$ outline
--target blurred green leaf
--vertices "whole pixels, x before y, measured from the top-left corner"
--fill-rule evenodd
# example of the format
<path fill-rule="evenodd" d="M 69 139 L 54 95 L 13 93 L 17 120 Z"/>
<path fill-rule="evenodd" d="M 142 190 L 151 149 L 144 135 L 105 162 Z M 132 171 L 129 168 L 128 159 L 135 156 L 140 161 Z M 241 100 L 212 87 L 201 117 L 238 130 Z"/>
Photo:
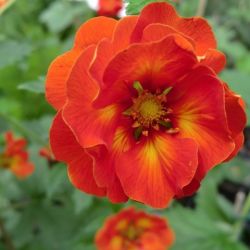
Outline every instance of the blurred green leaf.
<path fill-rule="evenodd" d="M 25 57 L 30 54 L 32 50 L 32 46 L 27 42 L 23 42 L 11 40 L 6 40 L 4 41 L 0 41 L 0 68 L 2 68 L 14 63 L 19 62 Z"/>
<path fill-rule="evenodd" d="M 78 214 L 82 212 L 84 210 L 88 208 L 89 208 L 92 203 L 93 199 L 93 196 L 89 195 L 86 194 L 76 189 L 73 193 L 72 196 L 73 201 L 75 205 L 75 210 L 76 214 Z"/>
<path fill-rule="evenodd" d="M 56 1 L 52 2 L 48 9 L 47 9 L 41 14 L 40 18 L 41 22 L 45 23 L 51 32 L 53 32 L 57 33 L 62 31 L 71 25 L 75 20 L 76 16 L 82 14 L 83 16 L 85 9 L 86 11 L 87 5 L 83 2 L 73 2 L 62 0 L 58 1 Z"/>
<path fill-rule="evenodd" d="M 179 206 L 175 206 L 167 213 L 170 223 L 176 233 L 176 241 L 172 249 L 175 250 L 183 250 L 181 249 L 190 250 L 223 250 L 248 250 L 245 246 L 233 238 L 233 227 L 230 225 L 222 221 L 212 219 L 206 212 L 199 211 L 186 209 Z"/>
<path fill-rule="evenodd" d="M 47 184 L 46 186 L 47 188 L 46 192 L 49 199 L 53 197 L 54 195 L 62 192 L 62 190 L 65 190 L 65 187 L 69 187 L 69 181 L 68 179 L 65 165 L 62 164 L 58 164 L 54 166 L 53 167 L 50 171 L 50 173 L 47 179 Z"/>
<path fill-rule="evenodd" d="M 28 82 L 20 84 L 19 86 L 18 84 L 18 89 L 23 90 L 25 90 L 36 93 L 44 93 L 45 91 L 44 87 L 45 77 L 41 76 L 38 79 L 38 80 Z"/>
<path fill-rule="evenodd" d="M 170 2 L 171 0 L 167 1 L 169 0 L 158 0 L 160 1 L 152 0 L 126 0 L 126 1 L 128 4 L 126 10 L 127 15 L 131 15 L 138 14 L 144 6 L 145 6 L 150 3 L 155 2 Z"/>

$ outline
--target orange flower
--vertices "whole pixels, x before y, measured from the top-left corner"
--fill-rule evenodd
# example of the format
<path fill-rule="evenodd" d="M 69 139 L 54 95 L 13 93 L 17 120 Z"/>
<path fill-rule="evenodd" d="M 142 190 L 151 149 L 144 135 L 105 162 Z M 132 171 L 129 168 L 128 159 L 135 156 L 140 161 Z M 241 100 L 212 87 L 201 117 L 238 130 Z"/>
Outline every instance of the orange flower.
<path fill-rule="evenodd" d="M 96 236 L 96 244 L 98 250 L 142 250 L 140 249 L 149 250 L 164 250 L 168 249 L 172 244 L 174 240 L 174 235 L 172 231 L 169 227 L 166 220 L 157 216 L 151 215 L 146 213 L 142 211 L 137 211 L 133 208 L 129 208 L 121 211 L 117 214 L 107 219 L 105 225 L 99 231 Z"/>
<path fill-rule="evenodd" d="M 98 15 L 102 16 L 109 16 L 113 17 L 117 16 L 119 11 L 122 9 L 123 5 L 123 1 L 121 0 L 99 0 L 98 5 Z"/>
<path fill-rule="evenodd" d="M 113 202 L 124 202 L 129 198 L 159 208 L 166 207 L 173 198 L 191 194 L 196 191 L 207 172 L 217 165 L 237 154 L 242 144 L 243 136 L 242 132 L 246 122 L 243 101 L 216 77 L 215 71 L 221 70 L 225 63 L 225 56 L 215 49 L 216 43 L 211 28 L 203 18 L 182 18 L 177 15 L 173 7 L 166 3 L 153 3 L 145 7 L 139 16 L 129 16 L 118 21 L 107 17 L 93 18 L 82 25 L 77 33 L 73 49 L 56 59 L 50 66 L 46 83 L 46 98 L 58 112 L 52 126 L 50 136 L 52 150 L 57 160 L 67 162 L 70 180 L 78 188 L 88 193 L 107 197 Z"/>
<path fill-rule="evenodd" d="M 6 143 L 5 150 L 0 155 L 0 167 L 2 167 L 8 169 L 14 173 L 17 177 L 21 178 L 25 178 L 29 176 L 33 173 L 34 169 L 34 165 L 30 162 L 28 161 L 29 159 L 27 151 L 25 150 L 26 144 L 26 140 L 23 138 L 18 139 L 14 139 L 13 136 L 12 132 L 7 132 L 5 135 L 5 139 Z"/>

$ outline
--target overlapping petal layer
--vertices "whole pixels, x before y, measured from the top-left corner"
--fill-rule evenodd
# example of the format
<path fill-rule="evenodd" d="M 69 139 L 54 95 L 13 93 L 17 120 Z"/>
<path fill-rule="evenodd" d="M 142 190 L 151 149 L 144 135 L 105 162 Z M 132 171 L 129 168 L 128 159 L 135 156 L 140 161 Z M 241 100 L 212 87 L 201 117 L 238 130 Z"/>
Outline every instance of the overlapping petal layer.
<path fill-rule="evenodd" d="M 93 161 L 92 159 L 79 144 L 75 138 L 72 132 L 63 120 L 61 112 L 59 112 L 55 118 L 50 132 L 50 141 L 53 152 L 56 158 L 61 161 L 67 162 L 69 166 L 68 170 L 68 174 L 71 181 L 77 188 L 85 192 L 93 194 L 100 196 L 104 196 L 106 193 L 106 188 L 101 188 L 97 185 L 93 175 Z"/>
<path fill-rule="evenodd" d="M 54 60 L 50 66 L 47 74 L 46 83 L 46 96 L 47 100 L 54 108 L 58 110 L 62 108 L 66 101 L 66 83 L 73 66 L 77 59 L 81 54 L 83 50 L 89 46 L 97 43 L 100 39 L 112 37 L 113 31 L 116 25 L 117 21 L 113 19 L 105 17 L 96 17 L 83 24 L 79 29 L 76 35 L 74 47 L 73 49 L 58 57 Z"/>
<path fill-rule="evenodd" d="M 164 208 L 180 189 L 190 183 L 194 176 L 196 171 L 198 159 L 197 158 L 197 151 L 198 151 L 196 143 L 189 139 L 184 139 L 174 138 L 171 136 L 164 133 L 160 133 L 151 138 L 146 139 L 138 144 L 133 145 L 130 150 L 127 151 L 117 157 L 117 161 L 116 170 L 126 194 L 132 199 L 148 204 L 153 207 Z"/>
<path fill-rule="evenodd" d="M 243 143 L 243 131 L 246 121 L 243 101 L 216 77 L 215 72 L 220 72 L 225 65 L 225 55 L 216 49 L 216 42 L 211 28 L 203 18 L 183 18 L 178 15 L 172 6 L 166 3 L 153 3 L 145 7 L 139 16 L 126 17 L 118 21 L 113 19 L 102 17 L 92 19 L 82 25 L 77 33 L 73 49 L 55 60 L 49 69 L 46 86 L 46 98 L 59 111 L 51 130 L 51 146 L 56 158 L 67 163 L 69 176 L 73 184 L 83 191 L 100 196 L 107 196 L 112 202 L 123 202 L 130 198 L 155 207 L 166 207 L 172 198 L 193 194 L 196 191 L 207 172 L 217 165 L 235 156 Z M 119 236 L 113 240 L 114 244 L 121 244 L 122 240 Z M 154 238 L 149 235 L 145 235 L 145 243 Z"/>
<path fill-rule="evenodd" d="M 114 132 L 114 128 L 119 117 L 121 109 L 121 107 L 117 105 L 110 105 L 102 109 L 95 110 L 92 103 L 99 91 L 99 87 L 95 81 L 89 76 L 88 69 L 89 63 L 90 63 L 95 51 L 95 47 L 88 47 L 82 54 L 74 66 L 71 74 L 68 80 L 68 101 L 63 110 L 63 116 L 70 127 L 77 137 L 80 144 L 84 147 L 92 147 L 101 144 L 105 144 L 108 142 L 112 142 Z"/>
<path fill-rule="evenodd" d="M 101 107 L 111 103 L 126 100 L 131 98 L 131 93 L 134 93 L 133 83 L 139 80 L 146 89 L 153 90 L 159 88 L 163 88 L 175 83 L 178 79 L 188 72 L 197 62 L 196 58 L 192 52 L 192 48 L 187 41 L 178 35 L 173 36 L 169 36 L 160 41 L 146 44 L 138 44 L 128 47 L 128 49 L 117 54 L 110 62 L 106 69 L 103 77 L 105 86 L 100 93 L 95 103 L 97 106 Z"/>

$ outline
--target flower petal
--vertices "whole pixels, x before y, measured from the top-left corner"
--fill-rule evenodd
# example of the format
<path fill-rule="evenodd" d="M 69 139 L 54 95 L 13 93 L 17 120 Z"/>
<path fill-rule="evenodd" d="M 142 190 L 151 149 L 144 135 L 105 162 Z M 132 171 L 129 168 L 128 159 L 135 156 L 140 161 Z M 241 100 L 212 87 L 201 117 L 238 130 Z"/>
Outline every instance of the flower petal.
<path fill-rule="evenodd" d="M 154 91 L 158 88 L 165 88 L 170 83 L 172 84 L 189 71 L 197 62 L 196 56 L 192 52 L 192 46 L 183 38 L 178 35 L 172 35 L 165 38 L 164 40 L 147 44 L 136 44 L 129 47 L 128 49 L 121 52 L 110 62 L 104 74 L 104 83 L 107 87 L 99 93 L 100 94 L 95 102 L 98 105 L 107 105 L 111 103 L 120 102 L 127 99 L 135 91 L 132 84 L 136 81 L 140 81 L 143 86 L 146 89 Z"/>
<path fill-rule="evenodd" d="M 88 70 L 88 63 L 93 57 L 95 51 L 93 46 L 83 52 L 73 68 L 67 83 L 68 91 L 68 101 L 63 110 L 63 117 L 74 133 L 82 147 L 91 147 L 100 144 L 105 144 L 112 140 L 113 135 L 112 132 L 116 122 L 120 113 L 120 107 L 117 105 L 111 105 L 102 109 L 93 109 L 92 103 L 96 96 L 99 90 L 99 86 L 90 76 Z"/>
<path fill-rule="evenodd" d="M 93 161 L 89 155 L 80 146 L 76 140 L 73 134 L 62 118 L 61 112 L 59 112 L 55 118 L 50 133 L 50 141 L 52 150 L 57 160 L 63 161 L 68 164 L 68 174 L 70 179 L 74 186 L 83 191 L 88 193 L 93 194 L 100 196 L 105 196 L 106 192 L 105 188 L 101 188 L 97 185 L 95 180 L 93 176 Z"/>
<path fill-rule="evenodd" d="M 237 135 L 243 131 L 246 125 L 247 121 L 247 119 L 245 111 L 244 102 L 242 98 L 231 90 L 227 85 L 228 84 L 224 84 L 224 86 L 226 97 L 225 101 L 226 107 L 226 112 L 228 121 L 228 125 L 231 132 L 232 132 L 233 136 Z"/>
<path fill-rule="evenodd" d="M 224 87 L 226 95 L 225 102 L 226 100 L 226 111 L 228 123 L 229 128 L 232 134 L 232 136 L 235 142 L 235 149 L 230 156 L 225 160 L 227 161 L 233 158 L 239 151 L 243 145 L 244 141 L 244 138 L 243 131 L 245 127 L 247 122 L 247 118 L 245 112 L 244 102 L 241 97 L 235 93 L 231 90 L 229 88 L 226 83 L 225 85 L 224 83 Z"/>
<path fill-rule="evenodd" d="M 209 49 L 205 54 L 201 60 L 200 63 L 202 64 L 210 67 L 217 73 L 221 72 L 224 68 L 226 64 L 226 59 L 225 55 L 221 52 L 217 50 L 213 49 Z"/>
<path fill-rule="evenodd" d="M 132 42 L 140 42 L 143 34 L 143 30 L 150 24 L 155 23 L 165 24 L 170 26 L 187 36 L 189 36 L 195 42 L 196 46 L 196 51 L 198 55 L 204 55 L 207 49 L 212 48 L 216 48 L 216 42 L 211 28 L 205 19 L 199 17 L 191 18 L 183 18 L 178 15 L 175 10 L 174 7 L 167 3 L 153 3 L 146 6 L 142 11 L 139 17 L 138 22 L 133 33 L 132 38 Z"/>
<path fill-rule="evenodd" d="M 193 40 L 190 37 L 186 36 L 174 28 L 168 25 L 157 23 L 156 23 L 148 25 L 144 30 L 143 33 L 142 41 L 145 42 L 149 42 L 161 40 L 165 37 L 172 34 L 177 34 L 181 35 L 191 43 L 194 48 L 195 48 L 195 44 Z"/>
<path fill-rule="evenodd" d="M 180 130 L 180 136 L 184 138 L 192 138 L 198 145 L 200 158 L 199 160 L 200 168 L 197 170 L 203 175 L 209 170 L 226 159 L 234 149 L 235 146 L 232 139 L 228 128 L 225 109 L 225 95 L 222 83 L 219 81 L 210 69 L 204 66 L 200 66 L 195 69 L 186 77 L 176 84 L 169 94 L 168 99 L 170 107 L 174 110 L 174 117 L 176 125 Z"/>
<path fill-rule="evenodd" d="M 243 132 L 239 134 L 233 138 L 235 145 L 234 151 L 233 151 L 225 161 L 229 161 L 237 155 L 242 147 L 243 147 L 244 141 L 244 134 Z"/>
<path fill-rule="evenodd" d="M 26 178 L 31 175 L 34 171 L 35 168 L 33 164 L 29 162 L 25 161 L 17 161 L 16 163 L 12 165 L 10 169 L 17 177 L 21 179 Z"/>
<path fill-rule="evenodd" d="M 197 165 L 197 146 L 191 139 L 179 139 L 173 136 L 163 133 L 159 133 L 152 138 L 148 138 L 138 144 L 136 144 L 129 150 L 117 157 L 116 170 L 125 192 L 131 199 L 148 204 L 154 207 L 161 208 L 166 207 L 177 191 L 187 185 L 192 179 L 196 171 Z"/>
<path fill-rule="evenodd" d="M 104 145 L 97 146 L 98 150 L 93 151 L 92 149 L 88 149 L 88 151 L 94 158 L 95 163 L 94 170 L 94 175 L 97 182 L 99 186 L 107 187 L 107 194 L 111 200 L 111 201 L 116 202 L 122 202 L 127 201 L 128 197 L 125 194 L 116 173 L 115 166 L 116 158 L 131 146 L 132 142 L 131 134 L 129 134 L 127 130 L 119 126 L 116 131 L 113 143 L 112 149 L 108 150 Z"/>
<path fill-rule="evenodd" d="M 117 22 L 115 19 L 101 16 L 102 17 L 98 17 L 92 18 L 86 22 L 79 28 L 77 33 L 76 35 L 74 47 L 77 48 L 83 49 L 90 45 L 96 44 L 101 40 L 104 38 L 112 38 L 113 32 L 116 26 Z"/>
<path fill-rule="evenodd" d="M 81 50 L 73 49 L 58 57 L 52 62 L 49 68 L 46 79 L 46 98 L 49 103 L 57 110 L 61 108 L 62 108 L 66 101 L 66 83 L 73 66 L 75 62 L 81 53 Z"/>
<path fill-rule="evenodd" d="M 91 72 L 93 78 L 96 79 L 99 84 L 102 84 L 103 80 L 103 74 L 108 64 L 115 54 L 124 49 L 129 45 L 131 35 L 137 20 L 137 16 L 127 16 L 129 17 L 125 17 L 118 22 L 114 32 L 112 41 L 109 39 L 103 39 L 99 44 L 97 48 L 95 60 L 93 62 L 91 67 L 90 68 L 90 74 Z"/>

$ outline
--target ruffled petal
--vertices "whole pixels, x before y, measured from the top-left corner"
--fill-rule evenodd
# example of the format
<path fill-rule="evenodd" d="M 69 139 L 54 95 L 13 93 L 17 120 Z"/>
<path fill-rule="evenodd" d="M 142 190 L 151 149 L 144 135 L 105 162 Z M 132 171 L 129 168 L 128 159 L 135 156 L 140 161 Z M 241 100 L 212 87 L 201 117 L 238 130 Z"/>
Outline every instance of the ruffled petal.
<path fill-rule="evenodd" d="M 74 133 L 82 147 L 92 147 L 96 145 L 109 143 L 113 137 L 113 130 L 119 117 L 120 111 L 121 108 L 117 105 L 111 105 L 101 109 L 97 109 L 93 108 L 92 103 L 96 96 L 99 90 L 99 86 L 90 76 L 88 70 L 88 63 L 93 57 L 95 51 L 93 46 L 82 53 L 75 65 L 67 82 L 68 92 L 68 101 L 63 110 L 63 117 Z"/>
<path fill-rule="evenodd" d="M 112 40 L 108 39 L 103 39 L 99 44 L 97 48 L 95 60 L 93 62 L 90 68 L 90 74 L 91 72 L 93 78 L 102 86 L 103 79 L 103 75 L 106 68 L 111 59 L 115 56 L 115 54 L 126 48 L 129 44 L 131 35 L 137 20 L 137 16 L 127 16 L 129 17 L 125 17 L 118 22 L 116 27 L 114 31 L 113 38 Z"/>
<path fill-rule="evenodd" d="M 50 135 L 50 139 L 51 147 L 56 159 L 62 161 L 66 162 L 68 165 L 68 174 L 70 179 L 74 186 L 83 191 L 92 194 L 100 196 L 105 196 L 106 192 L 106 188 L 101 188 L 97 185 L 93 175 L 93 161 L 89 155 L 80 146 L 76 140 L 73 134 L 62 118 L 61 112 L 59 112 L 56 117 L 51 128 Z"/>
<path fill-rule="evenodd" d="M 233 137 L 243 132 L 247 122 L 247 119 L 245 111 L 244 102 L 241 96 L 236 94 L 231 90 L 229 88 L 225 83 L 224 86 L 226 99 L 225 97 L 225 104 L 227 117 L 228 123 L 229 128 L 232 133 Z"/>
<path fill-rule="evenodd" d="M 74 47 L 77 48 L 83 49 L 89 46 L 90 45 L 96 44 L 104 38 L 112 38 L 113 32 L 116 26 L 117 22 L 115 19 L 101 16 L 102 17 L 98 17 L 92 18 L 83 24 L 78 30 L 75 39 Z"/>
<path fill-rule="evenodd" d="M 142 11 L 139 17 L 137 24 L 133 33 L 131 41 L 134 42 L 140 42 L 142 38 L 144 29 L 149 25 L 155 23 L 163 24 L 168 25 L 173 28 L 194 40 L 195 44 L 195 48 L 197 55 L 204 55 L 207 49 L 212 48 L 216 48 L 216 41 L 213 34 L 212 30 L 208 23 L 205 19 L 199 17 L 191 18 L 183 18 L 178 15 L 175 10 L 174 7 L 167 3 L 153 3 L 146 6 Z"/>
<path fill-rule="evenodd" d="M 199 17 L 195 17 L 191 18 L 180 18 L 178 22 L 174 25 L 175 28 L 187 36 L 189 36 L 195 43 L 195 49 L 198 56 L 201 56 L 205 54 L 208 49 L 213 49 L 217 47 L 217 44 L 211 27 L 206 20 L 206 19 Z"/>
<path fill-rule="evenodd" d="M 139 16 L 137 24 L 134 30 L 131 38 L 131 42 L 140 42 L 143 34 L 143 30 L 149 25 L 155 23 L 166 24 L 170 26 L 174 26 L 172 25 L 177 22 L 179 18 L 177 13 L 173 6 L 169 4 L 165 3 L 151 3 L 153 4 L 148 4 L 141 12 Z"/>
<path fill-rule="evenodd" d="M 242 98 L 231 90 L 229 88 L 226 84 L 224 84 L 225 94 L 225 103 L 228 125 L 235 143 L 235 149 L 232 153 L 226 160 L 227 161 L 233 158 L 239 151 L 243 145 L 244 141 L 244 138 L 243 131 L 246 125 L 247 121 L 245 110 L 244 102 Z"/>
<path fill-rule="evenodd" d="M 199 176 L 203 176 L 209 170 L 218 164 L 222 162 L 231 154 L 235 147 L 235 145 L 231 137 L 231 134 L 228 128 L 225 107 L 225 92 L 222 84 L 208 67 L 200 66 L 195 69 L 185 78 L 176 84 L 168 96 L 169 105 L 173 109 L 175 126 L 179 127 L 180 131 L 180 136 L 184 138 L 192 138 L 198 144 L 200 160 L 199 161 L 200 167 L 198 168 Z"/>
<path fill-rule="evenodd" d="M 186 36 L 177 30 L 175 28 L 168 25 L 158 23 L 154 23 L 149 25 L 144 29 L 142 38 L 142 42 L 149 42 L 161 40 L 167 36 L 173 34 L 177 34 L 181 35 L 191 43 L 194 48 L 195 48 L 195 44 L 193 40 L 190 37 Z"/>
<path fill-rule="evenodd" d="M 243 147 L 245 137 L 244 139 L 244 134 L 243 132 L 234 137 L 233 138 L 235 145 L 234 151 L 233 151 L 225 161 L 229 161 L 237 155 L 242 147 Z"/>
<path fill-rule="evenodd" d="M 73 49 L 58 57 L 52 62 L 49 68 L 46 79 L 46 93 L 45 93 L 47 101 L 57 110 L 58 110 L 63 107 L 66 101 L 66 83 L 73 66 L 75 62 L 81 53 L 81 50 L 77 49 Z"/>
<path fill-rule="evenodd" d="M 83 24 L 79 29 L 76 35 L 74 49 L 73 49 L 58 57 L 53 61 L 49 68 L 46 80 L 46 97 L 48 102 L 57 110 L 62 108 L 66 101 L 66 83 L 73 66 L 77 59 L 81 54 L 84 49 L 91 45 L 96 45 L 101 39 L 106 38 L 111 38 L 113 34 L 113 31 L 116 25 L 117 21 L 113 19 L 105 17 L 98 17 L 90 20 Z"/>
<path fill-rule="evenodd" d="M 226 65 L 226 59 L 225 55 L 221 52 L 217 50 L 213 49 L 209 49 L 201 59 L 200 62 L 202 64 L 208 66 L 213 69 L 216 73 L 220 73 L 224 68 Z"/>
<path fill-rule="evenodd" d="M 110 87 L 117 82 L 122 81 L 132 86 L 135 81 L 139 81 L 143 84 L 155 89 L 158 87 L 164 86 L 168 82 L 174 82 L 190 70 L 194 66 L 197 61 L 195 56 L 192 52 L 192 47 L 185 39 L 178 35 L 172 35 L 167 37 L 163 41 L 147 44 L 137 44 L 133 45 L 126 50 L 120 53 L 111 61 L 106 70 L 104 76 L 104 83 Z"/>
<path fill-rule="evenodd" d="M 157 133 L 156 135 L 148 138 L 135 145 L 129 150 L 117 157 L 116 170 L 125 192 L 131 199 L 150 205 L 153 207 L 160 208 L 166 207 L 178 190 L 189 184 L 195 174 L 198 162 L 197 159 L 198 151 L 196 143 L 189 139 L 179 139 L 173 136 L 162 133 Z"/>
<path fill-rule="evenodd" d="M 115 134 L 113 143 L 112 148 L 108 150 L 104 145 L 97 146 L 98 150 L 93 151 L 92 149 L 88 149 L 88 151 L 94 158 L 95 164 L 94 168 L 94 172 L 95 178 L 99 186 L 107 187 L 107 194 L 111 201 L 116 202 L 122 202 L 127 201 L 128 197 L 125 194 L 121 185 L 120 181 L 117 176 L 115 168 L 115 163 L 118 156 L 131 147 L 132 143 L 132 139 L 131 135 L 128 130 L 123 127 L 118 127 Z"/>
<path fill-rule="evenodd" d="M 136 44 L 129 47 L 128 49 L 121 52 L 110 62 L 104 74 L 104 83 L 107 87 L 99 93 L 100 94 L 95 102 L 97 104 L 105 106 L 111 103 L 121 102 L 125 100 L 130 96 L 135 93 L 135 89 L 133 87 L 133 83 L 138 80 L 143 86 L 146 89 L 154 91 L 158 88 L 164 88 L 170 84 L 174 84 L 177 80 L 179 78 L 186 74 L 197 62 L 196 56 L 192 53 L 192 46 L 185 39 L 178 35 L 171 35 L 160 41 L 147 44 Z"/>

